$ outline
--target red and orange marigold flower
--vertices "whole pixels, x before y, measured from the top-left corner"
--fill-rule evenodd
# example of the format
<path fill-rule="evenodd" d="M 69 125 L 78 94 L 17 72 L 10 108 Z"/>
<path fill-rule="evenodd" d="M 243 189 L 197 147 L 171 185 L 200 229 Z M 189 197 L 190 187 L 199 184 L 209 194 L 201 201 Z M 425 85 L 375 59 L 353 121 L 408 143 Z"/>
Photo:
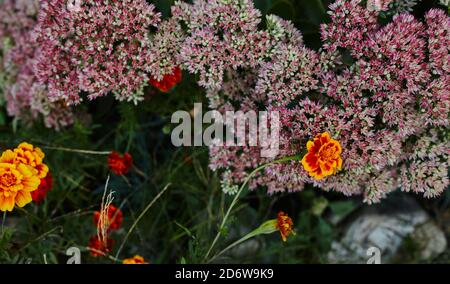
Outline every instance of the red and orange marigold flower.
<path fill-rule="evenodd" d="M 90 249 L 91 255 L 95 257 L 100 256 L 102 256 L 111 252 L 113 244 L 113 239 L 107 237 L 105 241 L 104 241 L 96 235 L 91 237 L 89 243 L 88 248 Z"/>
<path fill-rule="evenodd" d="M 291 218 L 286 214 L 283 212 L 281 210 L 278 214 L 276 227 L 280 232 L 282 240 L 285 242 L 290 235 L 294 235 L 295 234 L 293 230 L 293 222 Z"/>
<path fill-rule="evenodd" d="M 317 180 L 320 180 L 327 176 L 332 175 L 342 168 L 342 160 L 341 156 L 342 150 L 340 143 L 338 141 L 331 138 L 329 132 L 325 132 L 317 135 L 313 140 L 307 142 L 307 148 L 308 152 L 303 158 L 301 162 L 304 168 L 309 174 L 309 175 Z"/>
<path fill-rule="evenodd" d="M 107 215 L 105 222 L 107 222 L 103 225 L 106 229 L 107 228 L 108 233 L 110 230 L 118 230 L 121 226 L 123 219 L 123 215 L 122 211 L 118 208 L 111 204 L 105 209 L 107 213 L 108 214 L 104 214 Z M 101 217 L 101 212 L 97 210 L 94 214 L 93 218 L 94 220 L 94 224 L 98 227 L 102 225 L 100 221 Z"/>
<path fill-rule="evenodd" d="M 110 170 L 114 173 L 118 175 L 124 175 L 128 173 L 133 163 L 133 161 L 132 156 L 128 153 L 126 153 L 122 156 L 118 153 L 114 151 L 109 155 L 108 160 L 108 165 Z"/>
<path fill-rule="evenodd" d="M 124 259 L 122 263 L 125 264 L 148 264 L 143 257 L 139 255 L 135 255 L 134 257 L 126 259 Z"/>
<path fill-rule="evenodd" d="M 180 67 L 175 67 L 173 70 L 172 74 L 168 74 L 164 75 L 163 79 L 159 81 L 157 79 L 153 78 L 150 79 L 150 84 L 158 89 L 163 92 L 167 92 L 177 84 L 181 82 L 182 77 L 182 73 Z"/>

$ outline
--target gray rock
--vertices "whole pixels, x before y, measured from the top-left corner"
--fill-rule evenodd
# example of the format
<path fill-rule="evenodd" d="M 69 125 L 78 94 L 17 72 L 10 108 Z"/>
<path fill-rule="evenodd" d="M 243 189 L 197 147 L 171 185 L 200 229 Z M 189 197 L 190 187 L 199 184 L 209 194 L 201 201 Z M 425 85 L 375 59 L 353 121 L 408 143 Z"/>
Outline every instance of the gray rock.
<path fill-rule="evenodd" d="M 444 252 L 447 246 L 447 243 L 445 235 L 437 225 L 433 221 L 428 221 L 417 228 L 410 236 L 412 240 L 416 244 L 417 244 L 420 250 L 420 256 L 422 260 L 427 260 L 435 257 L 439 255 Z"/>
<path fill-rule="evenodd" d="M 400 247 L 404 238 L 408 235 L 415 231 L 418 226 L 429 220 L 427 213 L 420 207 L 414 199 L 408 196 L 402 196 L 397 198 L 393 198 L 385 200 L 380 204 L 364 207 L 350 224 L 345 229 L 342 238 L 338 241 L 333 242 L 331 250 L 328 255 L 329 262 L 334 263 L 367 263 L 373 254 L 374 250 L 379 250 L 381 258 L 381 263 L 387 263 L 396 253 Z"/>

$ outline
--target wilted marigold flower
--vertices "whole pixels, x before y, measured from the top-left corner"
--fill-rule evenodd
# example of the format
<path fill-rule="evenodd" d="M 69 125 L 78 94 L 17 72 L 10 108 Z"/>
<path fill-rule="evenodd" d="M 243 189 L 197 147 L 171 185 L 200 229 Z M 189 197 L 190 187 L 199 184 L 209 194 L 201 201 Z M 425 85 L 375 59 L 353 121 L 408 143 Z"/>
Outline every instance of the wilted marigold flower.
<path fill-rule="evenodd" d="M 176 66 L 173 70 L 172 74 L 168 74 L 164 75 L 163 79 L 159 81 L 155 78 L 151 78 L 150 80 L 150 84 L 158 89 L 163 92 L 167 92 L 177 84 L 181 82 L 182 77 L 182 73 L 180 67 Z"/>
<path fill-rule="evenodd" d="M 325 177 L 334 174 L 342 168 L 342 160 L 341 155 L 342 149 L 339 142 L 331 138 L 328 132 L 324 132 L 316 136 L 313 141 L 307 141 L 307 147 L 308 153 L 304 156 L 302 160 L 302 164 L 304 168 L 309 174 L 309 175 L 317 180 L 320 180 Z"/>
<path fill-rule="evenodd" d="M 49 170 L 48 166 L 42 162 L 45 156 L 45 155 L 39 147 L 36 147 L 29 143 L 23 142 L 18 147 L 13 150 L 17 155 L 15 161 L 17 164 L 22 163 L 26 165 L 31 166 L 37 172 L 37 176 L 41 179 L 45 178 Z"/>
<path fill-rule="evenodd" d="M 114 230 L 118 230 L 120 227 L 122 223 L 123 219 L 123 215 L 122 211 L 118 208 L 111 204 L 104 210 L 107 211 L 107 217 L 106 224 L 104 224 L 104 227 L 107 228 L 107 231 Z M 94 211 L 94 223 L 97 227 L 101 226 L 100 221 L 101 216 L 101 212 L 100 211 L 96 211 L 95 213 Z"/>
<path fill-rule="evenodd" d="M 281 210 L 278 214 L 276 227 L 280 232 L 283 241 L 285 242 L 289 236 L 295 234 L 293 230 L 293 222 L 291 218 L 286 214 L 282 211 Z"/>
<path fill-rule="evenodd" d="M 41 178 L 40 184 L 37 190 L 31 192 L 32 200 L 38 203 L 42 203 L 45 198 L 47 194 L 47 192 L 51 191 L 53 187 L 53 178 L 50 172 L 48 172 L 46 177 L 42 179 Z"/>
<path fill-rule="evenodd" d="M 122 156 L 118 153 L 114 151 L 109 155 L 108 160 L 108 165 L 110 170 L 114 173 L 118 175 L 123 175 L 128 173 L 130 168 L 131 168 L 133 162 L 132 157 L 129 153 L 126 153 Z"/>
<path fill-rule="evenodd" d="M 103 256 L 103 255 L 108 253 L 111 252 L 113 244 L 113 239 L 112 239 L 108 237 L 106 238 L 106 242 L 104 242 L 96 235 L 91 237 L 89 243 L 88 247 L 91 251 L 91 255 L 95 257 L 99 256 Z"/>
<path fill-rule="evenodd" d="M 122 263 L 125 264 L 148 264 L 143 257 L 139 255 L 135 255 L 134 257 L 126 259 L 124 259 Z"/>
<path fill-rule="evenodd" d="M 32 201 L 31 193 L 37 189 L 40 183 L 40 180 L 35 170 L 29 165 L 22 163 L 17 163 L 18 158 L 18 154 L 10 150 L 6 150 L 0 157 L 0 211 L 12 211 L 15 204 L 21 208 Z"/>

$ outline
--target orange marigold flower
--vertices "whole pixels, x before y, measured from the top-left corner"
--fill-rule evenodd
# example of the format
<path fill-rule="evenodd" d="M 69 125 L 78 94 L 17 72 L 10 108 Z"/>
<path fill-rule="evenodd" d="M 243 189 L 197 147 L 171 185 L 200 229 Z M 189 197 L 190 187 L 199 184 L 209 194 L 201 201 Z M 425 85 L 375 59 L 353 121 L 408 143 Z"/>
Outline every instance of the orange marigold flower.
<path fill-rule="evenodd" d="M 41 179 L 40 184 L 37 190 L 31 192 L 32 200 L 38 203 L 39 203 L 43 202 L 48 192 L 52 190 L 53 186 L 53 178 L 50 172 L 49 171 L 47 175 L 45 178 Z"/>
<path fill-rule="evenodd" d="M 88 248 L 90 249 L 91 255 L 95 257 L 100 256 L 102 256 L 111 252 L 113 244 L 113 239 L 107 237 L 105 242 L 100 239 L 99 239 L 97 235 L 91 237 L 89 243 Z"/>
<path fill-rule="evenodd" d="M 293 230 L 293 222 L 291 218 L 286 214 L 282 211 L 281 210 L 278 214 L 276 227 L 280 232 L 282 240 L 285 242 L 290 235 L 295 234 Z"/>
<path fill-rule="evenodd" d="M 13 150 L 17 154 L 15 163 L 22 163 L 26 165 L 30 166 L 36 170 L 37 176 L 41 179 L 45 178 L 49 170 L 46 164 L 43 163 L 43 158 L 44 160 L 45 155 L 39 147 L 36 147 L 29 143 L 23 142 L 18 147 Z"/>
<path fill-rule="evenodd" d="M 122 263 L 125 264 L 148 264 L 142 256 L 136 255 L 134 257 L 126 259 L 124 259 Z"/>
<path fill-rule="evenodd" d="M 132 157 L 129 153 L 126 153 L 122 156 L 118 153 L 114 151 L 109 155 L 108 160 L 108 165 L 110 170 L 114 173 L 118 175 L 123 175 L 128 173 L 130 168 L 131 168 L 133 162 Z"/>
<path fill-rule="evenodd" d="M 0 211 L 12 211 L 15 204 L 20 207 L 23 207 L 32 201 L 31 192 L 35 191 L 39 186 L 40 180 L 33 168 L 23 163 L 17 163 L 17 153 L 7 149 L 0 157 Z"/>
<path fill-rule="evenodd" d="M 107 217 L 106 224 L 104 224 L 104 227 L 107 228 L 107 231 L 114 230 L 118 230 L 120 227 L 122 223 L 123 219 L 123 215 L 122 211 L 118 208 L 111 204 L 105 209 L 107 212 Z M 98 227 L 100 227 L 101 226 L 100 221 L 101 213 L 100 211 L 96 211 L 93 216 L 94 220 L 94 224 Z"/>
<path fill-rule="evenodd" d="M 158 89 L 163 92 L 167 92 L 177 84 L 181 82 L 182 77 L 182 73 L 180 68 L 176 66 L 173 70 L 172 74 L 168 74 L 164 75 L 163 79 L 159 81 L 154 78 L 150 78 L 150 84 Z"/>
<path fill-rule="evenodd" d="M 339 142 L 331 138 L 328 132 L 324 132 L 316 136 L 313 141 L 307 141 L 307 147 L 308 153 L 304 156 L 302 160 L 302 164 L 304 168 L 309 174 L 309 175 L 317 180 L 320 180 L 325 177 L 331 175 L 335 174 L 337 170 L 341 170 L 342 166 L 342 161 L 341 154 L 342 150 L 341 146 Z"/>

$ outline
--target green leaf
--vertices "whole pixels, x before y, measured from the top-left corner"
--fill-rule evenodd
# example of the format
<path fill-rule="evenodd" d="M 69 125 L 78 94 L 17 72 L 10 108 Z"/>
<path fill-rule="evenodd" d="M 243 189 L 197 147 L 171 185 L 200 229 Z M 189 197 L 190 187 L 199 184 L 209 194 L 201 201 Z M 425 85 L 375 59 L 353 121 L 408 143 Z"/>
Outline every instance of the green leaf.
<path fill-rule="evenodd" d="M 3 111 L 0 111 L 0 126 L 4 126 L 6 123 L 6 119 L 5 115 Z"/>
<path fill-rule="evenodd" d="M 328 201 L 327 199 L 323 197 L 319 197 L 314 200 L 313 203 L 311 210 L 313 215 L 317 216 L 321 216 L 323 212 L 324 212 L 328 205 Z"/>
<path fill-rule="evenodd" d="M 5 227 L 4 229 L 3 227 L 3 234 L 1 235 L 0 242 L 0 250 L 6 250 L 8 246 L 13 235 L 13 229 Z"/>
<path fill-rule="evenodd" d="M 300 6 L 303 13 L 309 21 L 317 25 L 319 25 L 325 21 L 326 17 L 326 10 L 321 0 L 307 0 L 309 1 L 304 1 L 300 2 Z"/>
<path fill-rule="evenodd" d="M 255 7 L 263 13 L 263 14 L 267 14 L 269 9 L 273 6 L 273 4 L 274 0 L 255 0 L 254 3 Z"/>
<path fill-rule="evenodd" d="M 186 259 L 183 257 L 181 257 L 180 262 L 180 264 L 187 264 Z"/>
<path fill-rule="evenodd" d="M 351 201 L 338 201 L 334 202 L 330 202 L 329 206 L 333 214 L 335 215 L 340 219 L 345 218 L 345 217 L 356 209 L 356 205 Z"/>
<path fill-rule="evenodd" d="M 326 251 L 330 248 L 332 240 L 333 235 L 333 231 L 331 226 L 326 221 L 321 218 L 319 218 L 318 226 L 317 227 L 316 234 L 318 242 L 319 249 L 323 250 L 321 251 Z"/>
<path fill-rule="evenodd" d="M 274 3 L 268 10 L 268 14 L 274 14 L 283 18 L 287 20 L 291 20 L 295 19 L 295 8 L 290 1 L 285 0 L 281 0 Z"/>

